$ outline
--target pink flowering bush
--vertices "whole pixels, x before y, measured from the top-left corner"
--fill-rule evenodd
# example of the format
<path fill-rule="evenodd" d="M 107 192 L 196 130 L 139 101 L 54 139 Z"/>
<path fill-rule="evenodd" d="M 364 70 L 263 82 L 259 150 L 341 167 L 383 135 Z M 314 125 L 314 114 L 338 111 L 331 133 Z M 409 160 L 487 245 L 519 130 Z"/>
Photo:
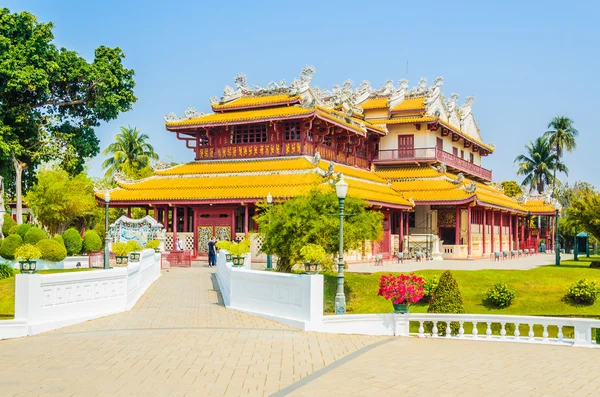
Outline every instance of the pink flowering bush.
<path fill-rule="evenodd" d="M 403 304 L 408 306 L 412 303 L 416 303 L 423 297 L 424 291 L 423 287 L 425 283 L 423 278 L 411 273 L 410 275 L 406 275 L 402 274 L 398 276 L 388 275 L 381 276 L 380 281 L 378 296 L 382 296 L 387 300 L 391 300 L 393 304 Z"/>

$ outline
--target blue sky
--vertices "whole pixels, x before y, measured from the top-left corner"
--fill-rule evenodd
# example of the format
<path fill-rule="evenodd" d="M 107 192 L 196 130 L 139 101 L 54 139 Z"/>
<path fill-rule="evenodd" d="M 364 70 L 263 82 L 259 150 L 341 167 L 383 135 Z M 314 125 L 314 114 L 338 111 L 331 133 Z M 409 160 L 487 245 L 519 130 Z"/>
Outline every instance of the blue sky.
<path fill-rule="evenodd" d="M 120 125 L 132 125 L 147 133 L 159 154 L 181 162 L 194 159 L 191 151 L 164 129 L 163 116 L 172 110 L 180 115 L 189 106 L 208 113 L 210 95 L 222 96 L 223 87 L 239 72 L 246 73 L 250 84 L 266 85 L 271 80 L 291 82 L 306 64 L 315 65 L 316 74 L 312 84 L 326 88 L 350 78 L 356 84 L 367 79 L 377 88 L 389 78 L 396 82 L 405 76 L 407 60 L 409 64 L 408 78 L 412 87 L 420 77 L 428 77 L 430 84 L 436 76 L 445 76 L 443 93 L 459 92 L 459 104 L 468 94 L 477 97 L 473 111 L 479 123 L 484 141 L 496 145 L 496 152 L 484 161 L 484 166 L 493 170 L 495 180 L 515 179 L 514 157 L 523 152 L 526 143 L 544 132 L 552 117 L 559 114 L 571 117 L 580 133 L 577 151 L 564 158 L 570 170 L 569 181 L 584 180 L 600 187 L 600 174 L 593 159 L 598 153 L 596 141 L 598 127 L 595 119 L 599 106 L 600 80 L 598 76 L 600 28 L 596 19 L 600 9 L 600 2 L 566 1 L 504 1 L 500 2 L 464 1 L 365 1 L 361 2 L 339 1 L 294 2 L 282 1 L 188 1 L 114 0 L 92 1 L 70 0 L 0 0 L 0 4 L 14 11 L 27 10 L 38 16 L 40 21 L 54 21 L 56 42 L 91 59 L 98 45 L 120 46 L 127 55 L 126 66 L 136 71 L 136 94 L 139 99 L 131 111 L 96 129 L 103 149 L 112 141 Z M 90 160 L 90 173 L 100 175 L 102 157 Z"/>

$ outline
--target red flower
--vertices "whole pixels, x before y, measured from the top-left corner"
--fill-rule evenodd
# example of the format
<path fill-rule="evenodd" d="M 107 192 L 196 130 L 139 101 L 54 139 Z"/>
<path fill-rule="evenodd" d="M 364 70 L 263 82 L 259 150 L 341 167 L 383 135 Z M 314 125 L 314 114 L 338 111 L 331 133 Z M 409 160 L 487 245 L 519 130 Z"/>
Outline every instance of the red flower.
<path fill-rule="evenodd" d="M 387 275 L 381 275 L 378 296 L 382 296 L 387 300 L 391 300 L 395 304 L 403 304 L 408 306 L 412 303 L 418 302 L 423 296 L 423 288 L 424 282 L 423 278 L 412 273 L 409 275 L 400 274 L 399 276 Z"/>

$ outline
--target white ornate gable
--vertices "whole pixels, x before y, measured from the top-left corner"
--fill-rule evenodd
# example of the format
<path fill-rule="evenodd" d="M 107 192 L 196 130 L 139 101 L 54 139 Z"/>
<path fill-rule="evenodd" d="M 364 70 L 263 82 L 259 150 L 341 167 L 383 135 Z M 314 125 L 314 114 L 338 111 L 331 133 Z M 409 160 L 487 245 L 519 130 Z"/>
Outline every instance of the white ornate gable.
<path fill-rule="evenodd" d="M 459 110 L 460 114 L 460 126 L 458 126 L 464 133 L 480 141 L 481 141 L 481 137 L 479 128 L 472 113 L 472 105 L 474 104 L 475 100 L 474 96 L 470 96 L 465 99 L 465 103 L 461 106 Z"/>

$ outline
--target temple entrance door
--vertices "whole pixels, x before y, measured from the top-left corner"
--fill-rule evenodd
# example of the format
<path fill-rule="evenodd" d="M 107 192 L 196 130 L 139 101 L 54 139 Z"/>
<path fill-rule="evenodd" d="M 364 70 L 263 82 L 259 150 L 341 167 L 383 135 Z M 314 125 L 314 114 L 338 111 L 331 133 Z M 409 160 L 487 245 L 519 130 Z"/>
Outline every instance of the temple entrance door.
<path fill-rule="evenodd" d="M 208 241 L 214 236 L 219 240 L 232 239 L 232 230 L 234 230 L 234 224 L 233 209 L 225 209 L 206 210 L 203 214 L 198 211 L 195 219 L 196 229 L 195 231 L 196 255 L 206 255 L 208 251 Z"/>
<path fill-rule="evenodd" d="M 452 245 L 459 244 L 455 241 L 456 237 L 456 229 L 453 227 L 439 227 L 439 237 L 441 241 L 442 239 L 444 245 Z"/>
<path fill-rule="evenodd" d="M 231 226 L 228 224 L 214 224 L 212 225 L 202 225 L 198 226 L 198 253 L 207 254 L 208 250 L 208 242 L 213 236 L 217 236 L 217 240 L 231 240 Z"/>

